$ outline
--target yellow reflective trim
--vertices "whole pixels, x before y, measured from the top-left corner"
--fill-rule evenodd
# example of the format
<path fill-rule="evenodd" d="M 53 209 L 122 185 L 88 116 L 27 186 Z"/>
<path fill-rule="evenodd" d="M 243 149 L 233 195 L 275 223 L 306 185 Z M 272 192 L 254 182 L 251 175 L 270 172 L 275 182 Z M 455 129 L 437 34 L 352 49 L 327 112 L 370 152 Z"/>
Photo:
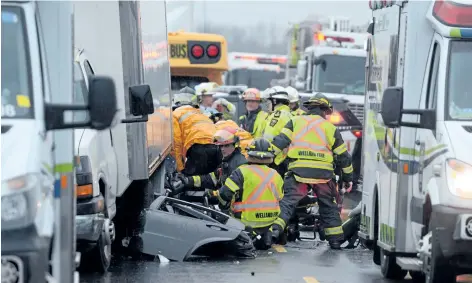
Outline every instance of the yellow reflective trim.
<path fill-rule="evenodd" d="M 235 182 L 229 178 L 228 177 L 225 183 L 225 184 L 232 192 L 236 192 L 240 189 L 238 185 Z"/>
<path fill-rule="evenodd" d="M 214 185 L 216 186 L 218 183 L 218 181 L 214 172 L 212 172 L 211 171 L 210 176 Z"/>
<path fill-rule="evenodd" d="M 343 231 L 342 226 L 338 226 L 336 227 L 326 228 L 324 229 L 325 233 L 327 236 L 332 235 L 336 235 L 343 234 Z"/>
<path fill-rule="evenodd" d="M 293 133 L 290 129 L 286 128 L 283 128 L 281 131 L 281 133 L 285 134 L 288 138 L 291 138 L 293 134 Z"/>
<path fill-rule="evenodd" d="M 347 151 L 347 148 L 345 144 L 343 142 L 343 144 L 333 150 L 333 153 L 337 155 L 339 155 Z"/>
<path fill-rule="evenodd" d="M 321 161 L 299 160 L 295 160 L 289 164 L 289 168 L 287 169 L 298 168 L 314 168 L 328 170 L 333 170 L 333 166 L 332 163 L 320 162 Z"/>
<path fill-rule="evenodd" d="M 352 165 L 347 166 L 349 167 L 342 168 L 343 173 L 348 174 L 353 172 L 353 168 Z"/>
<path fill-rule="evenodd" d="M 216 194 L 217 198 L 222 205 L 226 205 L 227 203 L 228 202 L 222 199 L 220 193 L 219 195 L 219 191 L 215 191 L 218 193 Z"/>
<path fill-rule="evenodd" d="M 201 187 L 201 177 L 199 176 L 192 176 L 192 178 L 194 183 L 194 187 L 198 187 L 197 188 Z"/>

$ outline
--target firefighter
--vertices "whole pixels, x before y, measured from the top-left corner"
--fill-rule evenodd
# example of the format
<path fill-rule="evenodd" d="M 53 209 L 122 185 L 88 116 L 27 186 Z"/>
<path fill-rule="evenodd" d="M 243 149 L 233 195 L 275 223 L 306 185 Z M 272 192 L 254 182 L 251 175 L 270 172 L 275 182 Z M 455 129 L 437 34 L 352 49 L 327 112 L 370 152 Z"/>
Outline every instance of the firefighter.
<path fill-rule="evenodd" d="M 209 116 L 216 113 L 217 111 L 216 109 L 212 108 L 213 100 L 214 88 L 218 87 L 218 84 L 217 84 L 213 82 L 209 82 L 207 83 L 202 83 L 196 86 L 195 85 L 195 90 L 197 102 L 202 113 L 209 113 L 208 117 Z"/>
<path fill-rule="evenodd" d="M 284 188 L 285 196 L 281 203 L 281 215 L 273 224 L 274 236 L 282 233 L 291 217 L 299 201 L 306 196 L 310 186 L 318 197 L 319 210 L 326 237 L 332 249 L 339 249 L 344 240 L 341 218 L 336 201 L 339 194 L 333 178 L 333 161 L 343 172 L 342 177 L 347 193 L 352 189 L 352 174 L 353 170 L 349 153 L 338 129 L 324 118 L 333 112 L 332 104 L 323 94 L 318 93 L 303 104 L 308 110 L 307 115 L 293 117 L 285 127 L 280 135 L 274 138 L 273 144 L 276 153 L 288 147 L 288 156 L 289 162 L 288 171 L 284 179 Z M 336 155 L 336 161 L 333 160 Z"/>
<path fill-rule="evenodd" d="M 271 227 L 278 216 L 280 212 L 279 202 L 283 199 L 283 181 L 281 176 L 273 169 L 266 166 L 273 162 L 274 154 L 271 144 L 265 139 L 260 138 L 255 140 L 248 148 L 248 164 L 239 166 L 226 180 L 224 184 L 219 190 L 217 196 L 220 201 L 220 207 L 224 210 L 229 208 L 230 214 L 236 218 L 240 219 L 242 223 L 246 225 L 246 230 L 250 232 L 253 237 L 257 237 L 255 244 L 255 248 L 267 250 L 272 245 L 272 232 Z"/>
<path fill-rule="evenodd" d="M 292 118 L 292 114 L 290 113 L 289 102 L 288 94 L 285 88 L 280 86 L 275 86 L 268 91 L 273 108 L 273 113 L 269 115 L 266 121 L 266 125 L 264 129 L 263 137 L 271 143 L 275 136 L 279 135 L 284 127 L 290 120 Z M 277 170 L 280 175 L 283 176 L 287 169 L 287 163 L 285 160 L 286 152 L 279 152 L 276 156 L 274 160 L 273 168 Z"/>
<path fill-rule="evenodd" d="M 213 144 L 213 136 L 216 132 L 216 128 L 213 122 L 207 116 L 200 112 L 199 106 L 192 103 L 192 94 L 188 88 L 183 88 L 180 93 L 174 94 L 173 103 L 173 140 L 174 144 L 173 151 L 173 155 L 176 161 L 178 171 L 188 175 L 205 174 L 212 172 L 217 168 L 221 156 L 217 146 Z"/>
<path fill-rule="evenodd" d="M 255 88 L 249 88 L 243 92 L 242 99 L 245 105 L 247 111 L 245 115 L 239 117 L 240 127 L 246 131 L 252 134 L 253 138 L 258 138 L 262 136 L 268 115 L 265 111 L 262 110 L 261 105 L 262 100 L 260 91 Z"/>
<path fill-rule="evenodd" d="M 224 98 L 220 98 L 213 102 L 212 107 L 212 108 L 217 110 L 218 112 L 222 113 L 222 117 L 226 120 L 228 120 L 232 119 L 236 112 L 236 106 Z"/>
<path fill-rule="evenodd" d="M 236 134 L 236 130 L 230 127 L 226 127 L 220 130 L 217 130 L 214 136 L 214 144 L 220 148 L 222 155 L 222 161 L 220 158 L 220 164 L 216 170 L 208 174 L 189 176 L 180 176 L 186 188 L 208 189 L 213 190 L 220 188 L 230 174 L 240 166 L 247 163 L 246 157 L 241 153 L 239 145 L 239 138 Z"/>
<path fill-rule="evenodd" d="M 254 140 L 251 134 L 240 127 L 233 121 L 231 120 L 221 120 L 215 123 L 215 124 L 217 131 L 220 130 L 227 128 L 233 129 L 236 133 L 235 134 L 239 139 L 239 150 L 240 148 L 242 154 L 246 157 L 248 157 L 246 149 L 252 142 Z"/>
<path fill-rule="evenodd" d="M 294 116 L 305 115 L 306 113 L 305 111 L 301 109 L 299 104 L 300 98 L 298 91 L 294 88 L 290 86 L 286 87 L 290 103 L 289 106 L 291 110 L 291 114 Z"/>

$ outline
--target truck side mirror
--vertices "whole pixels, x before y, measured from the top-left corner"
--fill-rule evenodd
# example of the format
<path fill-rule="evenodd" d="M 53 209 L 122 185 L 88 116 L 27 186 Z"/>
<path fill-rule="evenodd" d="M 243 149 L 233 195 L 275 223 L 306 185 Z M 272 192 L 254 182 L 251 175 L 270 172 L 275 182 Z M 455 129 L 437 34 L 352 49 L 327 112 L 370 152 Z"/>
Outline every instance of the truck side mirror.
<path fill-rule="evenodd" d="M 299 80 L 304 81 L 306 79 L 307 61 L 305 60 L 299 60 L 297 63 L 297 76 Z"/>
<path fill-rule="evenodd" d="M 89 81 L 89 90 L 88 94 L 89 108 L 90 124 L 92 129 L 103 130 L 111 126 L 117 111 L 117 106 L 116 91 L 114 82 L 110 77 L 90 76 Z"/>
<path fill-rule="evenodd" d="M 45 120 L 46 130 L 74 129 L 79 128 L 89 128 L 97 130 L 103 130 L 110 127 L 117 111 L 116 92 L 114 81 L 108 77 L 91 75 L 89 81 L 88 105 L 75 105 L 53 104 L 45 104 Z M 74 123 L 65 123 L 65 113 L 70 111 L 89 111 L 90 121 Z"/>
<path fill-rule="evenodd" d="M 130 111 L 133 116 L 143 116 L 140 118 L 123 119 L 121 123 L 127 123 L 148 122 L 148 115 L 154 113 L 154 105 L 151 91 L 149 85 L 145 84 L 143 85 L 138 85 L 129 87 L 129 93 L 131 98 L 130 103 Z"/>
<path fill-rule="evenodd" d="M 316 58 L 313 63 L 313 64 L 317 66 L 317 65 L 321 65 L 322 70 L 325 71 L 326 69 L 326 60 L 322 58 Z"/>
<path fill-rule="evenodd" d="M 382 98 L 381 105 L 381 114 L 383 121 L 385 125 L 391 128 L 395 128 L 400 126 L 401 119 L 402 115 L 403 99 L 403 88 L 390 87 L 385 90 Z"/>
<path fill-rule="evenodd" d="M 401 126 L 426 129 L 435 130 L 436 126 L 436 109 L 403 109 L 403 88 L 399 87 L 390 87 L 385 90 L 382 100 L 381 107 L 381 115 L 385 125 L 391 128 L 396 128 Z M 402 121 L 402 114 L 412 115 L 416 115 L 420 116 L 420 123 L 410 122 L 406 122 Z"/>

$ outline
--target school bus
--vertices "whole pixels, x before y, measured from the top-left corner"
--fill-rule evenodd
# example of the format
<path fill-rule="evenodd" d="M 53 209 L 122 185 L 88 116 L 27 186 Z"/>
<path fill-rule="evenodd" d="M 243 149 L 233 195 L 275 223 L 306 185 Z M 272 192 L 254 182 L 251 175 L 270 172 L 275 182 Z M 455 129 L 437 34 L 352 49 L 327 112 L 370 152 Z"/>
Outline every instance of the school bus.
<path fill-rule="evenodd" d="M 171 90 L 175 91 L 187 86 L 194 88 L 197 85 L 203 82 L 215 82 L 220 85 L 223 84 L 223 74 L 228 70 L 227 43 L 225 39 L 222 35 L 202 33 L 194 33 L 179 31 L 177 32 L 168 32 L 169 53 L 169 57 L 171 73 Z"/>

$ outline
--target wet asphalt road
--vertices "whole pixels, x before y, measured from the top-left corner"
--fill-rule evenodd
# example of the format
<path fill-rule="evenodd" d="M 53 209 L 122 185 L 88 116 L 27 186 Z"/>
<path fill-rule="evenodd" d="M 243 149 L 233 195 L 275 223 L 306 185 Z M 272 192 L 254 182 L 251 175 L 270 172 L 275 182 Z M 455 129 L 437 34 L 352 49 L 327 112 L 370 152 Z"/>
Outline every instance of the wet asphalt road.
<path fill-rule="evenodd" d="M 265 282 L 269 283 L 337 283 L 341 282 L 358 283 L 373 283 L 394 282 L 382 278 L 379 267 L 373 264 L 371 252 L 361 247 L 351 250 L 334 251 L 329 248 L 325 242 L 304 241 L 295 243 L 289 243 L 285 247 L 275 246 L 271 250 L 259 253 L 257 259 L 241 260 L 230 259 L 222 261 L 207 260 L 181 263 L 176 262 L 162 263 L 149 261 L 143 262 L 128 260 L 115 260 L 106 275 L 91 274 L 81 274 L 81 282 L 111 283 L 118 282 L 135 283 L 139 282 L 148 283 L 152 282 L 167 283 L 259 283 Z M 413 283 L 408 278 L 400 283 Z M 461 282 L 472 282 L 466 278 L 462 278 Z"/>

